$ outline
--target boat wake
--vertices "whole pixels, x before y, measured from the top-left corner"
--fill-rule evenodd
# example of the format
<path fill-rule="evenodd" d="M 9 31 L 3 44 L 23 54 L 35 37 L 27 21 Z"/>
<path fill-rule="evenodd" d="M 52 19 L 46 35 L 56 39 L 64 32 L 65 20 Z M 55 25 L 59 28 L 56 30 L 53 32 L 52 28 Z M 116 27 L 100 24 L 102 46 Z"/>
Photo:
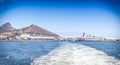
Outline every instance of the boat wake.
<path fill-rule="evenodd" d="M 59 47 L 55 49 L 46 55 L 44 56 L 39 57 L 35 59 L 31 62 L 31 65 L 120 65 L 120 60 L 117 59 L 111 56 L 109 56 L 103 52 L 95 49 L 96 48 L 93 48 L 79 44 L 64 44 Z"/>

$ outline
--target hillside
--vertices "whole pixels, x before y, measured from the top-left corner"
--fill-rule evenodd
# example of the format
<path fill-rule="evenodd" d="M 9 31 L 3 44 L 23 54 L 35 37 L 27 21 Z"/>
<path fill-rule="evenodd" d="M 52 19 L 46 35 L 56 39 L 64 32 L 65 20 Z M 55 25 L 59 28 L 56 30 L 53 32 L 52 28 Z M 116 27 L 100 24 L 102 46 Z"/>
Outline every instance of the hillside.
<path fill-rule="evenodd" d="M 31 35 L 35 35 L 46 36 L 58 36 L 58 35 L 51 32 L 43 28 L 36 25 L 30 25 L 30 26 L 19 29 L 16 29 L 13 27 L 12 26 L 10 23 L 7 23 L 3 24 L 0 28 L 0 32 L 2 33 L 6 32 L 10 32 L 15 35 L 18 34 L 26 33 Z"/>
<path fill-rule="evenodd" d="M 30 25 L 30 26 L 17 30 L 19 32 L 31 34 L 38 34 L 50 36 L 59 36 L 47 30 L 40 27 L 36 25 Z"/>
<path fill-rule="evenodd" d="M 10 23 L 6 23 L 1 26 L 0 27 L 0 32 L 12 32 L 10 31 L 17 30 L 13 27 L 12 26 Z"/>

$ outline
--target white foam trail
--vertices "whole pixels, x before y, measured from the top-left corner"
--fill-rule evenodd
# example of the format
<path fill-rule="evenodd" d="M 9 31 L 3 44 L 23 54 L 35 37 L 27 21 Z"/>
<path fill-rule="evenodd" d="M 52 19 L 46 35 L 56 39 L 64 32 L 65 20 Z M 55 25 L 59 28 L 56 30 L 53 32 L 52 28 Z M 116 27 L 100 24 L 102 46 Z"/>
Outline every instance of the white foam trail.
<path fill-rule="evenodd" d="M 65 44 L 63 45 L 62 45 L 58 48 L 57 48 L 49 53 L 48 55 L 42 56 L 37 58 L 32 61 L 34 62 L 31 62 L 31 65 L 120 65 L 120 60 L 118 60 L 111 56 L 106 55 L 104 52 L 100 51 L 90 47 L 78 44 Z"/>

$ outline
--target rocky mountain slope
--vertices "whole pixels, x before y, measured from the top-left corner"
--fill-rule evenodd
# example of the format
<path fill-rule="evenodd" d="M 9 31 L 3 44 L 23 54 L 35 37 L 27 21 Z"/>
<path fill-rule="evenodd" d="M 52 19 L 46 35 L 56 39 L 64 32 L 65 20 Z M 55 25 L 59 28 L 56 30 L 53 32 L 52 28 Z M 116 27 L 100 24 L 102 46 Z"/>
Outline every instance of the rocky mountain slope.
<path fill-rule="evenodd" d="M 17 29 L 13 28 L 11 24 L 10 23 L 6 23 L 1 26 L 0 27 L 0 32 L 4 33 L 5 32 L 10 32 L 14 34 L 20 34 L 25 33 L 30 34 L 34 34 L 48 36 L 58 36 L 58 35 L 51 32 L 47 30 L 36 25 L 31 25 L 27 27 L 19 29 Z"/>
<path fill-rule="evenodd" d="M 12 32 L 10 31 L 17 30 L 13 27 L 12 26 L 10 23 L 6 23 L 1 26 L 0 27 L 0 32 Z"/>
<path fill-rule="evenodd" d="M 38 34 L 51 36 L 59 36 L 47 30 L 40 27 L 36 25 L 30 25 L 30 26 L 17 30 L 19 32 L 31 34 Z"/>

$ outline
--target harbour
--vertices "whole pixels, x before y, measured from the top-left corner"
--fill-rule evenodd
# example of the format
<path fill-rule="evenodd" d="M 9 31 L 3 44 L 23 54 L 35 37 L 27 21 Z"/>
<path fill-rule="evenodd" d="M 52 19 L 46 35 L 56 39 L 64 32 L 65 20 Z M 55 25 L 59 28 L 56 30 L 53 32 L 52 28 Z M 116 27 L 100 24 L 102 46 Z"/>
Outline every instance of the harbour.
<path fill-rule="evenodd" d="M 120 24 L 120 0 L 0 0 L 0 65 L 120 65 L 120 30 L 119 32 Z"/>

